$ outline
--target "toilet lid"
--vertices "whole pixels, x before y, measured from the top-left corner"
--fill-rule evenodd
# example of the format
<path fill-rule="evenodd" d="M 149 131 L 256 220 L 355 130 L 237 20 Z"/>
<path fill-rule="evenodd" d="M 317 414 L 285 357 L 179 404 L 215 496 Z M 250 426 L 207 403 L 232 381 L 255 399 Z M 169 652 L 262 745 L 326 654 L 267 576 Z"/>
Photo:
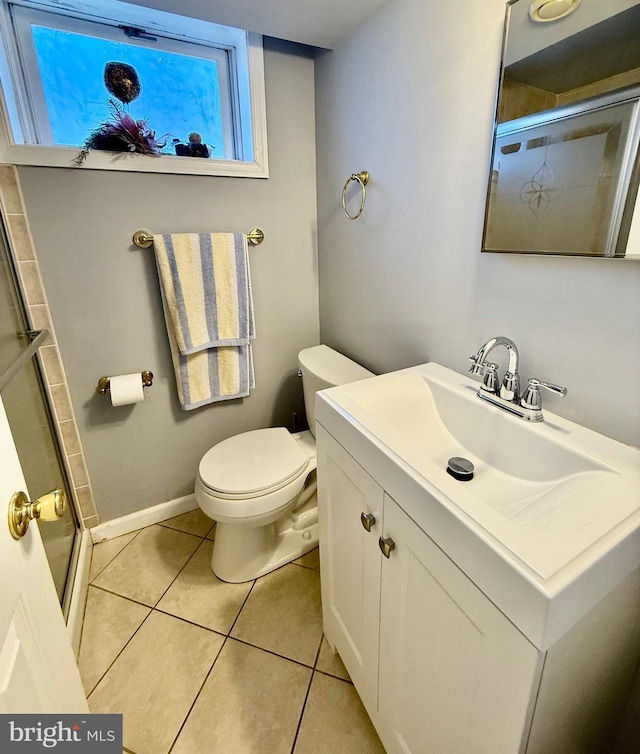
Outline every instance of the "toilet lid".
<path fill-rule="evenodd" d="M 202 459 L 199 468 L 200 479 L 210 489 L 226 494 L 251 496 L 281 487 L 299 475 L 309 463 L 309 459 L 285 427 L 279 427 L 250 431 L 234 436 L 219 443 L 209 450 Z"/>

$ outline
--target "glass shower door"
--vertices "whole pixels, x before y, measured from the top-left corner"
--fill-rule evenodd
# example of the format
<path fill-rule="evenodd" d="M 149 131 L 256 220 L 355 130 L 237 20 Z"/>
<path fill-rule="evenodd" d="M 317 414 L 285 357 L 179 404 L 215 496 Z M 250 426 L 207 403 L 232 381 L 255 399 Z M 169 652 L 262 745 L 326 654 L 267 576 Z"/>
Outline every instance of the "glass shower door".
<path fill-rule="evenodd" d="M 0 390 L 28 488 L 30 499 L 34 500 L 56 488 L 64 490 L 68 502 L 63 518 L 39 525 L 45 550 L 61 604 L 66 616 L 73 580 L 79 529 L 71 501 L 68 484 L 38 364 L 34 358 L 28 358 L 34 336 L 29 331 L 25 310 L 20 296 L 15 273 L 9 253 L 4 227 L 0 225 Z"/>

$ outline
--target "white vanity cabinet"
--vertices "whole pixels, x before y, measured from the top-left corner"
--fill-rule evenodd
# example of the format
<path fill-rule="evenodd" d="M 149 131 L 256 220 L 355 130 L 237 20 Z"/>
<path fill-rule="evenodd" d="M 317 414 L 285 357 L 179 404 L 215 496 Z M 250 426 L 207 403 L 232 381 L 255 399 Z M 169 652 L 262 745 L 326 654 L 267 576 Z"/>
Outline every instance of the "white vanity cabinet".
<path fill-rule="evenodd" d="M 639 659 L 640 572 L 634 571 L 550 647 L 537 647 L 429 536 L 429 517 L 417 517 L 418 508 L 403 505 L 408 488 L 378 483 L 386 476 L 381 462 L 368 464 L 367 438 L 344 424 L 344 443 L 353 456 L 318 422 L 317 431 L 321 576 L 324 629 L 329 643 L 339 653 L 389 754 L 586 754 L 607 751 L 608 725 L 617 708 L 624 702 Z"/>
<path fill-rule="evenodd" d="M 321 575 L 325 631 L 330 644 L 338 650 L 389 754 L 613 754 L 616 718 L 628 696 L 640 658 L 640 452 L 547 411 L 545 422 L 528 423 L 477 398 L 477 382 L 437 364 L 428 363 L 321 391 L 316 396 Z M 447 472 L 449 458 L 466 457 L 476 466 L 473 480 L 461 481 Z"/>
<path fill-rule="evenodd" d="M 519 752 L 541 666 L 539 652 L 346 451 L 322 427 L 318 426 L 321 564 L 321 577 L 325 635 L 343 660 L 389 754 L 431 754 L 512 753 Z M 368 532 L 367 514 L 376 517 Z"/>

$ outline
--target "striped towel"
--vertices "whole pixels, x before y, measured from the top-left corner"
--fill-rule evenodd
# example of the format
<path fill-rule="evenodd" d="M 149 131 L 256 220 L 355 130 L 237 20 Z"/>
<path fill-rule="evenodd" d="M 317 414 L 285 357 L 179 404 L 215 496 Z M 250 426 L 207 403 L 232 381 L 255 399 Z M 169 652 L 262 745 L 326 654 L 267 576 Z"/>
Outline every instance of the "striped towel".
<path fill-rule="evenodd" d="M 163 305 L 181 405 L 187 410 L 218 401 L 247 396 L 255 385 L 250 341 L 255 337 L 255 332 L 246 235 L 238 233 L 222 233 L 204 234 L 187 233 L 154 236 L 154 245 L 161 286 Z"/>

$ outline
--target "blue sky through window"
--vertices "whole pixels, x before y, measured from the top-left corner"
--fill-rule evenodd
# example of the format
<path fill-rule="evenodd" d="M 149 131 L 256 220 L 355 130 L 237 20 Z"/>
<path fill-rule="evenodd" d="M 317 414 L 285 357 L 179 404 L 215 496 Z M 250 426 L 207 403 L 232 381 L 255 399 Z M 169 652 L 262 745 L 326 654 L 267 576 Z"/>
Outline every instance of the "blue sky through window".
<path fill-rule="evenodd" d="M 128 63 L 137 71 L 141 84 L 141 95 L 125 107 L 135 119 L 145 118 L 158 137 L 169 134 L 168 147 L 174 137 L 185 142 L 189 133 L 195 131 L 201 134 L 203 142 L 213 147 L 212 157 L 224 157 L 223 135 L 217 65 L 216 61 L 108 40 L 41 26 L 33 25 L 32 30 L 54 141 L 56 145 L 81 146 L 90 132 L 107 119 L 110 114 L 108 102 L 112 96 L 105 87 L 103 77 L 105 63 L 111 61 Z"/>

